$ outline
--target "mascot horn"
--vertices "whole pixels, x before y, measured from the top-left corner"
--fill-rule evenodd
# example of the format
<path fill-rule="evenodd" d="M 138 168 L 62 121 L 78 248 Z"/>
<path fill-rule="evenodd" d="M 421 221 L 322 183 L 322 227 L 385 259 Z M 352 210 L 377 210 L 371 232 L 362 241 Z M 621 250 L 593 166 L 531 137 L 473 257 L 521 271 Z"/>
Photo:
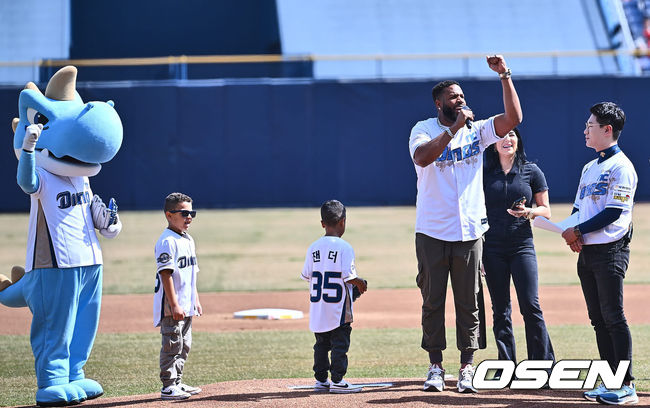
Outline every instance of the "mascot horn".
<path fill-rule="evenodd" d="M 117 236 L 122 227 L 114 200 L 107 207 L 97 195 L 93 195 L 88 177 L 97 175 L 102 164 L 114 158 L 122 143 L 122 124 L 112 101 L 84 103 L 76 90 L 77 68 L 68 66 L 61 69 L 51 78 L 43 95 L 34 83 L 29 82 L 19 96 L 19 118 L 13 119 L 14 147 L 18 160 L 17 181 L 22 190 L 30 195 L 31 201 L 25 268 L 13 267 L 11 279 L 0 275 L 0 303 L 10 307 L 29 307 L 33 315 L 30 340 L 34 356 L 37 381 L 36 403 L 41 406 L 61 406 L 75 404 L 103 395 L 103 389 L 96 381 L 85 378 L 83 369 L 93 346 L 99 319 L 102 288 L 102 255 L 95 229 L 108 239 Z"/>

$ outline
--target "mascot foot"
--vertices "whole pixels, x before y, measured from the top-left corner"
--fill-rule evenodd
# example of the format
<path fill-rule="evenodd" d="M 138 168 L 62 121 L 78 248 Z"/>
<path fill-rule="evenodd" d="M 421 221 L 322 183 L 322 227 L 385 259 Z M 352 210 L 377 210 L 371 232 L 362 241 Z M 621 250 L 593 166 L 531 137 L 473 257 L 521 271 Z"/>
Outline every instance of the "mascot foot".
<path fill-rule="evenodd" d="M 70 383 L 63 385 L 63 386 L 67 394 L 69 402 L 68 405 L 75 405 L 80 403 L 86 400 L 87 396 L 85 392 L 82 388 L 76 386 Z"/>
<path fill-rule="evenodd" d="M 43 407 L 59 407 L 78 404 L 86 400 L 87 396 L 85 392 L 82 388 L 69 384 L 65 384 L 61 385 L 58 385 L 46 387 L 38 390 L 36 394 L 36 405 Z"/>
<path fill-rule="evenodd" d="M 95 381 L 91 379 L 81 379 L 79 380 L 71 381 L 70 384 L 79 388 L 84 392 L 88 400 L 96 398 L 100 396 L 104 393 L 103 389 L 101 385 Z"/>
<path fill-rule="evenodd" d="M 69 390 L 67 384 L 63 385 L 59 385 L 51 386 L 39 389 L 36 394 L 36 405 L 43 407 L 60 407 L 79 403 L 78 394 L 76 390 L 74 396 L 68 394 Z"/>

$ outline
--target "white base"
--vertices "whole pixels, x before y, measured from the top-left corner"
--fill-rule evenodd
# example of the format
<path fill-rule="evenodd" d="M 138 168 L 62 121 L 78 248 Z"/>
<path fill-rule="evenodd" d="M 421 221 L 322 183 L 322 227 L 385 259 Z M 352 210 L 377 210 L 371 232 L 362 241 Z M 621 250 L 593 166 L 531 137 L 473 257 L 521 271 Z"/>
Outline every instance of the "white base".
<path fill-rule="evenodd" d="M 393 386 L 393 383 L 360 383 L 358 384 L 352 384 L 350 385 L 356 388 L 371 387 L 389 387 Z M 315 385 L 298 385 L 294 386 L 290 386 L 287 388 L 294 389 L 313 389 Z"/>
<path fill-rule="evenodd" d="M 234 313 L 234 318 L 247 319 L 277 320 L 292 319 L 300 319 L 304 317 L 303 312 L 296 310 L 284 309 L 264 308 L 262 309 L 255 309 L 240 311 Z"/>

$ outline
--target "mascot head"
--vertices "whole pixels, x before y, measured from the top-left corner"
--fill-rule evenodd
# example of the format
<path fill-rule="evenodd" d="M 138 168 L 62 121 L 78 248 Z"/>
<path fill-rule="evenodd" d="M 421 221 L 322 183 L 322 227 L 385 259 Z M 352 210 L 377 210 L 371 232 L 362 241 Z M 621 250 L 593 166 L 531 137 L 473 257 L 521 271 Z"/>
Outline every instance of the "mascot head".
<path fill-rule="evenodd" d="M 123 131 L 121 122 L 112 102 L 89 102 L 84 104 L 76 90 L 77 69 L 72 66 L 66 66 L 55 73 L 48 83 L 44 96 L 34 83 L 29 82 L 19 96 L 19 118 L 14 118 L 12 122 L 14 133 L 14 147 L 16 156 L 20 157 L 26 127 L 32 124 L 42 123 L 43 129 L 36 145 L 36 164 L 54 174 L 65 176 L 94 176 L 101 170 L 101 164 L 110 161 L 118 151 L 122 143 Z"/>

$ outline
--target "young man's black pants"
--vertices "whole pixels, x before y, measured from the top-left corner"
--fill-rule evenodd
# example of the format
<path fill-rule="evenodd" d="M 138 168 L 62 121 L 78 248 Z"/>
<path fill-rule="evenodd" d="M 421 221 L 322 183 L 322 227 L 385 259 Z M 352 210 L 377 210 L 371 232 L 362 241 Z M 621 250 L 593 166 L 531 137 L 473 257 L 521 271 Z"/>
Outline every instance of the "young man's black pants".
<path fill-rule="evenodd" d="M 578 259 L 577 267 L 582 289 L 591 323 L 595 330 L 598 349 L 601 359 L 608 361 L 613 370 L 617 369 L 620 360 L 632 360 L 632 343 L 630 331 L 623 311 L 623 282 L 629 262 L 629 236 L 625 236 L 617 241 L 604 244 L 584 245 Z M 635 378 L 632 375 L 632 364 L 630 364 L 623 381 L 630 381 Z"/>

